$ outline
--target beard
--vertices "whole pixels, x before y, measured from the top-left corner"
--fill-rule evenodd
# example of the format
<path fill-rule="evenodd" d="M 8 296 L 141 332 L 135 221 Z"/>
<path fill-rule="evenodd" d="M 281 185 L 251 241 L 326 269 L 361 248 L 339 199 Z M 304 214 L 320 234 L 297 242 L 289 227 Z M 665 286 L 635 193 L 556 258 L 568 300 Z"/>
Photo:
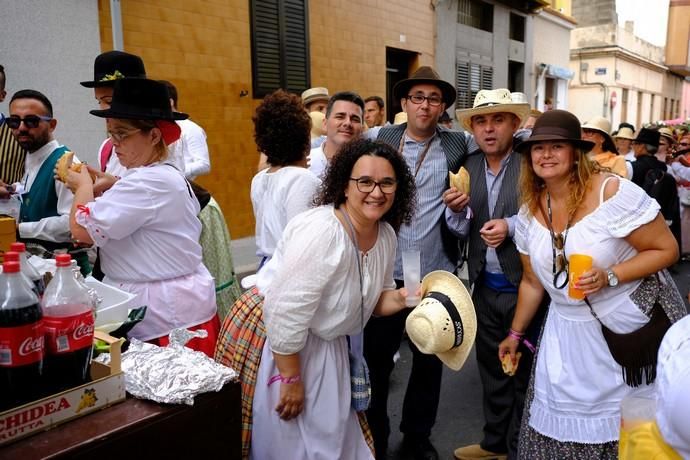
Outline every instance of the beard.
<path fill-rule="evenodd" d="M 27 151 L 31 153 L 36 151 L 42 147 L 50 141 L 50 137 L 49 133 L 43 133 L 39 135 L 35 136 L 28 132 L 20 132 L 18 136 L 25 136 L 27 137 L 21 140 L 17 139 L 17 141 L 22 148 Z"/>

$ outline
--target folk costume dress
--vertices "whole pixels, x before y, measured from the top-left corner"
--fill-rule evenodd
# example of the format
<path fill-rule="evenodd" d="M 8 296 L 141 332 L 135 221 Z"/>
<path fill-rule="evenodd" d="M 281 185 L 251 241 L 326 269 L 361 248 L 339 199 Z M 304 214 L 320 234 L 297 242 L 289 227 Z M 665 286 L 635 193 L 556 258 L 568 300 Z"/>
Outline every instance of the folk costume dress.
<path fill-rule="evenodd" d="M 526 407 L 518 457 L 530 460 L 544 458 L 617 458 L 617 444 L 620 426 L 620 402 L 626 395 L 649 394 L 653 385 L 632 388 L 624 383 L 620 365 L 615 362 L 604 339 L 600 325 L 583 301 L 570 299 L 567 288 L 557 290 L 553 285 L 551 236 L 548 229 L 534 218 L 524 205 L 518 215 L 514 242 L 520 252 L 529 256 L 533 270 L 552 299 L 537 354 L 535 368 L 527 398 L 533 397 Z M 638 252 L 623 239 L 640 226 L 653 221 L 659 212 L 659 205 L 640 188 L 626 179 L 618 179 L 620 185 L 615 195 L 604 202 L 602 184 L 600 206 L 568 229 L 565 244 L 565 255 L 586 254 L 593 257 L 593 267 L 608 267 L 632 258 Z M 627 333 L 638 329 L 650 320 L 641 309 L 651 309 L 651 305 L 638 298 L 636 291 L 643 281 L 637 280 L 612 287 L 607 287 L 589 297 L 594 310 L 605 325 L 616 333 Z"/>
<path fill-rule="evenodd" d="M 100 251 L 102 272 L 106 275 L 103 282 L 137 295 L 136 304 L 148 306 L 144 320 L 132 329 L 130 336 L 145 341 L 166 336 L 173 328 L 188 328 L 201 325 L 210 321 L 215 323 L 215 337 L 219 327 L 216 311 L 215 288 L 213 279 L 202 262 L 202 251 L 199 242 L 201 223 L 198 218 L 199 205 L 181 172 L 169 164 L 155 163 L 151 165 L 130 169 L 102 196 L 80 208 L 76 214 L 77 223 L 85 228 Z M 212 355 L 214 347 L 213 327 L 209 325 L 209 338 L 192 340 L 211 344 L 209 348 L 193 346 Z"/>
<path fill-rule="evenodd" d="M 377 241 L 366 254 L 356 250 L 345 228 L 338 219 L 332 206 L 321 206 L 298 215 L 288 224 L 272 258 L 258 275 L 258 289 L 265 297 L 263 310 L 267 334 L 257 378 L 252 411 L 253 423 L 250 457 L 255 460 L 286 459 L 373 459 L 373 455 L 366 442 L 355 411 L 351 407 L 350 377 L 347 336 L 362 332 L 362 322 L 366 324 L 383 290 L 394 290 L 393 266 L 397 242 L 394 231 L 388 223 L 379 223 Z M 279 403 L 280 381 L 269 385 L 270 378 L 279 374 L 273 358 L 273 352 L 283 354 L 300 353 L 301 377 L 305 392 L 304 409 L 296 418 L 286 421 L 280 419 L 274 408 Z M 363 277 L 363 291 L 360 290 L 360 277 L 355 257 L 360 257 Z M 363 310 L 361 306 L 362 291 L 364 295 Z"/>

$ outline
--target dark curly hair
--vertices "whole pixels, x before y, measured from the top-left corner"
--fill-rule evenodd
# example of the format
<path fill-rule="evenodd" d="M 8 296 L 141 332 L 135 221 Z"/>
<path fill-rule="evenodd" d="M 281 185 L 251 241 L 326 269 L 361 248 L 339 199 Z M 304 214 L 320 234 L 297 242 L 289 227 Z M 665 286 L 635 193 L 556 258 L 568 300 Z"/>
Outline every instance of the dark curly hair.
<path fill-rule="evenodd" d="M 310 147 L 310 140 L 311 120 L 303 105 L 299 96 L 280 89 L 271 94 L 267 95 L 258 107 L 252 119 L 255 125 L 254 138 L 259 151 L 267 156 L 267 162 L 272 166 L 285 166 L 293 164 L 301 160 L 308 154 Z"/>
<path fill-rule="evenodd" d="M 345 192 L 349 184 L 352 171 L 356 162 L 363 156 L 367 155 L 384 158 L 390 163 L 393 168 L 397 182 L 397 187 L 392 207 L 383 215 L 383 220 L 389 223 L 397 232 L 401 224 L 410 222 L 416 205 L 416 190 L 414 178 L 402 156 L 395 149 L 383 142 L 364 139 L 356 139 L 343 145 L 333 158 L 328 168 L 319 194 L 315 200 L 316 205 L 324 205 L 333 204 L 336 209 L 346 201 Z"/>

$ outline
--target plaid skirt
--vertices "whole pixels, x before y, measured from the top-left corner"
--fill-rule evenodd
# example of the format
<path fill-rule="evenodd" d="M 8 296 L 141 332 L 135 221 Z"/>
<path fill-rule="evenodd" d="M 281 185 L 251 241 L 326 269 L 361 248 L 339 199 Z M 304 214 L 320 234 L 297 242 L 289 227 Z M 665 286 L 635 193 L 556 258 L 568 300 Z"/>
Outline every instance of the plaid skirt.
<path fill-rule="evenodd" d="M 248 459 L 251 443 L 252 421 L 252 406 L 259 366 L 266 337 L 266 333 L 262 313 L 263 299 L 255 286 L 249 290 L 245 291 L 234 304 L 223 322 L 216 347 L 215 358 L 217 362 L 232 368 L 238 373 L 242 396 L 241 402 L 242 410 L 241 416 L 242 436 L 242 459 Z M 364 412 L 357 412 L 358 418 L 367 444 L 374 453 L 373 438 L 365 416 Z"/>

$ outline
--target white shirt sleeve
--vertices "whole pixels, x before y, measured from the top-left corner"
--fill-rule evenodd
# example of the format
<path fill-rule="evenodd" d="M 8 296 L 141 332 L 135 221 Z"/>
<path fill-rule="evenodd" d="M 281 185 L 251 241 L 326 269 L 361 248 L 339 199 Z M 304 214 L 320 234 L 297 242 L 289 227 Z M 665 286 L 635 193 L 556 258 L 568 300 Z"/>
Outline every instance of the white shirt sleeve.
<path fill-rule="evenodd" d="M 183 135 L 185 138 L 184 165 L 186 178 L 192 178 L 209 173 L 211 167 L 207 142 L 207 137 L 203 129 L 196 123 L 189 121 L 183 125 Z"/>
<path fill-rule="evenodd" d="M 671 165 L 672 173 L 677 179 L 681 179 L 686 181 L 690 181 L 690 167 L 687 167 L 678 162 L 672 162 Z"/>
<path fill-rule="evenodd" d="M 30 238 L 54 242 L 71 242 L 71 234 L 69 226 L 69 217 L 73 201 L 73 194 L 62 182 L 55 180 L 55 189 L 57 196 L 57 211 L 60 216 L 47 217 L 35 222 L 23 222 L 19 224 L 19 233 L 22 238 Z"/>

